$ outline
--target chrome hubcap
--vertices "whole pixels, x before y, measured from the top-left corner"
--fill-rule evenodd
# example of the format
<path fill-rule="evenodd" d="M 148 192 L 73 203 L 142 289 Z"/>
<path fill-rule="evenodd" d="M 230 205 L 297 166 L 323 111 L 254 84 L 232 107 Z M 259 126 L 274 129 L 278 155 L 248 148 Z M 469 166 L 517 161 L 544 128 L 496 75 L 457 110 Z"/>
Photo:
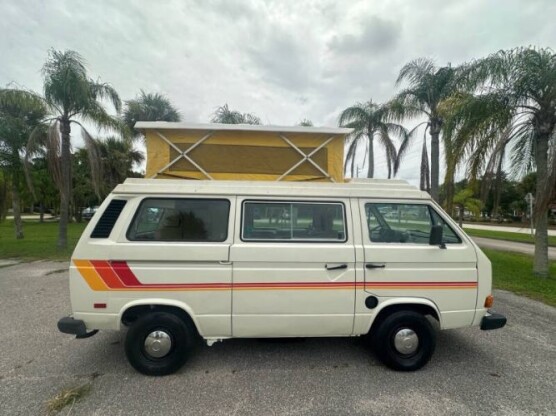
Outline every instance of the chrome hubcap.
<path fill-rule="evenodd" d="M 406 354 L 410 354 L 414 353 L 417 349 L 419 345 L 419 340 L 417 334 L 412 330 L 408 328 L 402 328 L 395 333 L 394 340 L 394 345 L 396 349 L 399 353 Z"/>
<path fill-rule="evenodd" d="M 167 355 L 170 351 L 172 344 L 171 338 L 169 334 L 161 330 L 157 330 L 150 333 L 146 338 L 144 344 L 144 348 L 146 353 L 150 356 L 154 358 L 161 358 Z"/>

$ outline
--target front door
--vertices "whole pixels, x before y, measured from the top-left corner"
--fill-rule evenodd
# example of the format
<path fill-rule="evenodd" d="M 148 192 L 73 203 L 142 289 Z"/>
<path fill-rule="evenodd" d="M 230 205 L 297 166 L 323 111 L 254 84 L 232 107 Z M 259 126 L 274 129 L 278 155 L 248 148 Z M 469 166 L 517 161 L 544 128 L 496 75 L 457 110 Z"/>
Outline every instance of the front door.
<path fill-rule="evenodd" d="M 365 276 L 365 291 L 380 297 L 415 297 L 430 299 L 440 309 L 443 328 L 457 327 L 471 324 L 474 317 L 477 293 L 477 259 L 475 249 L 464 234 L 460 233 L 447 217 L 431 204 L 423 201 L 387 202 L 382 200 L 360 199 L 360 210 L 364 248 Z M 443 225 L 444 247 L 429 245 L 429 238 L 432 225 Z"/>
<path fill-rule="evenodd" d="M 232 331 L 234 337 L 326 336 L 350 335 L 353 330 L 355 291 L 355 254 L 351 230 L 352 224 L 345 211 L 349 211 L 349 200 L 324 201 L 318 200 L 242 200 L 238 199 L 236 208 L 241 213 L 236 222 L 236 237 L 230 253 L 233 269 Z"/>

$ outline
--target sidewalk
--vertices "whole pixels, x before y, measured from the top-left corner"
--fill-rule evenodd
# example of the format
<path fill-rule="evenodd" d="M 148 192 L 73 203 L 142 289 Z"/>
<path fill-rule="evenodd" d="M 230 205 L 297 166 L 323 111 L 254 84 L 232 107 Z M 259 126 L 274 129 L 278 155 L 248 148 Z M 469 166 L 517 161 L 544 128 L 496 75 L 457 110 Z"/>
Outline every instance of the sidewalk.
<path fill-rule="evenodd" d="M 464 223 L 463 228 L 475 229 L 484 230 L 498 231 L 511 232 L 526 234 L 530 234 L 531 232 L 530 228 L 525 227 L 521 228 L 519 227 L 503 226 L 489 225 L 468 223 Z M 548 230 L 548 236 L 556 236 L 556 230 Z"/>
<path fill-rule="evenodd" d="M 471 238 L 479 247 L 504 251 L 516 252 L 530 255 L 534 255 L 534 246 L 535 245 L 531 244 L 509 241 L 470 236 Z M 548 256 L 550 260 L 556 260 L 556 247 L 548 247 Z"/>

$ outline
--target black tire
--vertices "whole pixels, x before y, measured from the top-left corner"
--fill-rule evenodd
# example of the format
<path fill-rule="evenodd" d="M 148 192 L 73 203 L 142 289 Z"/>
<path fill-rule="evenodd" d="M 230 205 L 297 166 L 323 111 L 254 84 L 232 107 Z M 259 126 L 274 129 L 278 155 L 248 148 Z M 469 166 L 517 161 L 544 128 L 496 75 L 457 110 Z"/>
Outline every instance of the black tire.
<path fill-rule="evenodd" d="M 436 344 L 436 332 L 429 320 L 422 314 L 412 311 L 399 311 L 393 313 L 382 320 L 371 334 L 372 343 L 374 352 L 383 363 L 390 368 L 399 371 L 414 371 L 423 367 L 430 359 L 434 352 Z M 394 343 L 394 336 L 402 329 L 410 329 L 418 336 L 418 344 L 417 348 L 414 352 L 407 354 L 402 353 L 397 350 Z"/>
<path fill-rule="evenodd" d="M 174 314 L 165 312 L 152 312 L 144 315 L 138 318 L 130 327 L 126 336 L 125 343 L 125 351 L 128 361 L 136 370 L 145 375 L 158 376 L 167 375 L 175 372 L 180 369 L 188 358 L 194 339 L 194 333 L 187 323 Z M 171 340 L 171 347 L 169 352 L 165 356 L 158 358 L 149 355 L 145 348 L 145 341 L 148 335 L 155 331 L 163 331 L 169 335 Z"/>

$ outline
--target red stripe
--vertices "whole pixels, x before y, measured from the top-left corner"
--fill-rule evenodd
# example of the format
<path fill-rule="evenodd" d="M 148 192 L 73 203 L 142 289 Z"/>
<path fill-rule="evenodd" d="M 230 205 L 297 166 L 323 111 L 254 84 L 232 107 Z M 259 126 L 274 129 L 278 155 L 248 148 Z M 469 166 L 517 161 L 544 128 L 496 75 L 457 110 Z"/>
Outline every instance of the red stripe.
<path fill-rule="evenodd" d="M 339 288 L 360 287 L 370 287 L 379 288 L 383 287 L 410 288 L 420 287 L 424 288 L 429 287 L 476 287 L 478 282 L 382 282 L 268 282 L 246 283 L 182 283 L 144 284 L 140 282 L 125 261 L 111 261 L 91 260 L 91 263 L 95 268 L 99 275 L 109 288 L 115 289 L 136 288 L 165 289 L 206 289 L 259 288 L 279 289 L 282 288 L 318 288 L 335 287 Z"/>
<path fill-rule="evenodd" d="M 293 286 L 332 286 L 336 287 L 341 286 L 355 286 L 355 282 L 274 282 L 268 283 L 234 283 L 233 286 L 238 288 L 255 286 L 258 287 L 270 287 Z"/>
<path fill-rule="evenodd" d="M 366 286 L 460 286 L 464 285 L 475 286 L 478 284 L 475 282 L 366 282 Z"/>
<path fill-rule="evenodd" d="M 122 281 L 118 277 L 112 268 L 109 262 L 105 261 L 95 260 L 91 260 L 90 262 L 94 267 L 97 272 L 108 287 L 113 289 L 116 288 L 124 288 Z"/>
<path fill-rule="evenodd" d="M 140 283 L 134 274 L 130 269 L 125 261 L 112 261 L 111 266 L 123 283 L 124 285 L 129 287 L 134 286 L 139 287 L 144 285 L 141 282 Z"/>

